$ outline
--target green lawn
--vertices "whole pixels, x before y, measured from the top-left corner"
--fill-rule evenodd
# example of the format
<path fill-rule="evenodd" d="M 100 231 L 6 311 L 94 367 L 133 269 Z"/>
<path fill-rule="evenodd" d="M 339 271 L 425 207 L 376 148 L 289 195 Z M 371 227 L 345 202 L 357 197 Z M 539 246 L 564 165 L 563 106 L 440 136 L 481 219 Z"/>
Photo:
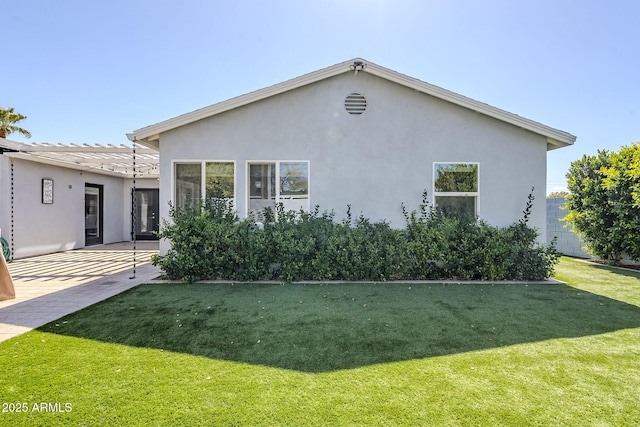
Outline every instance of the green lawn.
<path fill-rule="evenodd" d="M 7 410 L 25 402 L 28 413 L 0 413 L 0 425 L 363 425 L 639 425 L 640 416 L 640 274 L 591 265 L 563 257 L 556 276 L 570 285 L 418 285 L 414 284 L 342 285 L 144 285 L 0 345 L 0 399 Z M 60 412 L 38 413 L 42 401 L 45 409 Z"/>

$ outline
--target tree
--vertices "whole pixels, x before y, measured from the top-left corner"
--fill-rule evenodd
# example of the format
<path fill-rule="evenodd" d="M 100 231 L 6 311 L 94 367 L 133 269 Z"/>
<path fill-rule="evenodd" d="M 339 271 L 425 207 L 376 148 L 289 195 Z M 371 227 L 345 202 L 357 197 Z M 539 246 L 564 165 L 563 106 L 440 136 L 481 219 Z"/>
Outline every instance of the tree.
<path fill-rule="evenodd" d="M 26 116 L 15 112 L 13 107 L 8 108 L 4 108 L 0 107 L 0 137 L 5 138 L 12 133 L 17 132 L 23 135 L 27 138 L 31 138 L 31 133 L 25 129 L 15 125 L 18 122 L 27 118 Z"/>
<path fill-rule="evenodd" d="M 565 191 L 556 191 L 549 193 L 547 196 L 547 198 L 564 198 L 569 195 L 569 193 Z"/>
<path fill-rule="evenodd" d="M 572 162 L 567 176 L 569 193 L 565 207 L 570 213 L 563 219 L 572 224 L 585 241 L 590 252 L 608 262 L 617 263 L 625 254 L 633 260 L 640 260 L 640 141 L 628 147 L 622 147 L 619 152 L 600 151 L 594 156 L 585 155 L 582 159 Z"/>

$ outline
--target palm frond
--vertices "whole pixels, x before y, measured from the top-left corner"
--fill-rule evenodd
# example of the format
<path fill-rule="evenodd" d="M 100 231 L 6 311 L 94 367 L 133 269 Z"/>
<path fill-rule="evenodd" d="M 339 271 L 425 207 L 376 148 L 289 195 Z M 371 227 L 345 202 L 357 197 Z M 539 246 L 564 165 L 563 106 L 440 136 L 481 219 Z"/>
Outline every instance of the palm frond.
<path fill-rule="evenodd" d="M 0 136 L 5 138 L 12 133 L 16 132 L 21 134 L 27 138 L 31 138 L 31 133 L 25 129 L 15 125 L 15 123 L 20 122 L 28 117 L 24 115 L 19 113 L 14 112 L 14 107 L 4 108 L 0 107 Z"/>

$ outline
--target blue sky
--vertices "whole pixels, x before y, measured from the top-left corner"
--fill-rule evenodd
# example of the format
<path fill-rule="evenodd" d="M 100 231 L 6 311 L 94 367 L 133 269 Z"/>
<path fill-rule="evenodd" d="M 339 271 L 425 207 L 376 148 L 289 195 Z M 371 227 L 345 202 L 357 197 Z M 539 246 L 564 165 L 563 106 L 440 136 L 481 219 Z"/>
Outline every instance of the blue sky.
<path fill-rule="evenodd" d="M 20 124 L 32 132 L 33 142 L 127 144 L 125 133 L 358 56 L 394 70 L 576 135 L 575 146 L 548 152 L 548 191 L 563 188 L 570 162 L 601 149 L 615 150 L 640 140 L 640 2 L 633 0 L 460 0 L 318 0 L 222 1 L 112 0 L 101 2 L 81 0 L 23 0 L 2 5 L 3 65 L 0 69 L 0 106 L 12 107 L 29 118 Z M 9 139 L 27 141 L 15 132 Z"/>

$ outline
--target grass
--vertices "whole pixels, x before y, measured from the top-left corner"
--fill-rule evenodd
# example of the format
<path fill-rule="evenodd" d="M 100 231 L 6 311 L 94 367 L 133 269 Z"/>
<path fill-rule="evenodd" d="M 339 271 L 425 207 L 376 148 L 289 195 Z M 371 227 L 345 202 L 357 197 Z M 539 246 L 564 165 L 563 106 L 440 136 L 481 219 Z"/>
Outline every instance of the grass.
<path fill-rule="evenodd" d="M 144 285 L 0 345 L 0 394 L 2 402 L 27 403 L 28 413 L 0 413 L 0 425 L 200 425 L 637 425 L 640 421 L 637 399 L 640 386 L 640 274 L 563 258 L 557 269 L 557 277 L 570 285 L 420 285 L 410 284 L 360 285 Z M 42 413 L 31 410 L 39 402 L 71 404 L 71 412 Z"/>

